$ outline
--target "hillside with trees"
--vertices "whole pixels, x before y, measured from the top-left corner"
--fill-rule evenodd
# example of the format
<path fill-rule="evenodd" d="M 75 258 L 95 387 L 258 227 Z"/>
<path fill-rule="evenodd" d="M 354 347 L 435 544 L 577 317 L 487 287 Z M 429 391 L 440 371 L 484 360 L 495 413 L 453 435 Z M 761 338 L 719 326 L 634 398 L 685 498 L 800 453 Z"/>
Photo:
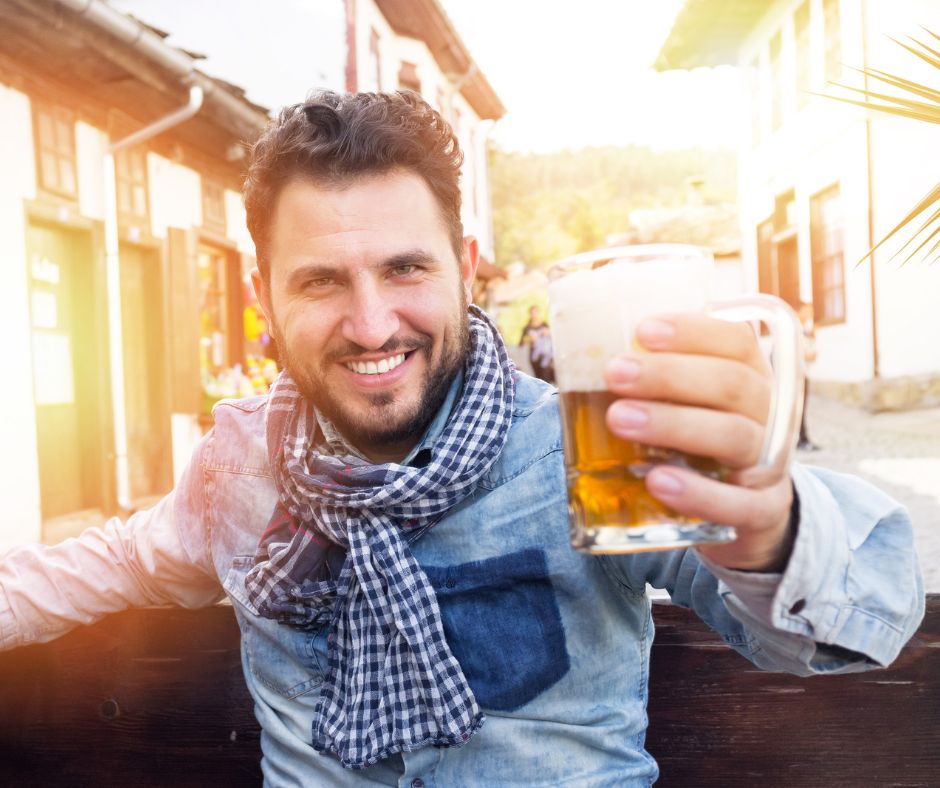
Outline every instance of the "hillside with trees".
<path fill-rule="evenodd" d="M 703 195 L 708 202 L 734 202 L 736 191 L 735 154 L 731 151 L 700 150 L 656 151 L 646 147 L 600 147 L 549 154 L 523 154 L 493 150 L 489 153 L 496 263 L 503 266 L 520 260 L 530 267 L 542 267 L 565 256 L 604 245 L 607 236 L 628 230 L 630 212 L 639 208 L 665 208 L 682 206 L 687 198 L 687 182 L 692 178 L 704 180 Z"/>

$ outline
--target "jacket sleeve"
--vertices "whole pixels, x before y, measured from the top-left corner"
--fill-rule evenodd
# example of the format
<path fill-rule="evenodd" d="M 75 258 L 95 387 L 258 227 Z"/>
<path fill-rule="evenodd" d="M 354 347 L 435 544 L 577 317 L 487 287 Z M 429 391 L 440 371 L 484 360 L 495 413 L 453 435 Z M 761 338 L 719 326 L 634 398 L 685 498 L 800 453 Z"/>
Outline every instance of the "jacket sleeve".
<path fill-rule="evenodd" d="M 914 550 L 912 524 L 905 508 L 861 478 L 794 464 L 791 474 L 799 504 L 799 529 L 788 565 L 782 575 L 735 571 L 713 565 L 693 550 L 609 559 L 607 568 L 631 588 L 644 582 L 668 591 L 674 603 L 691 608 L 730 644 L 759 667 L 804 675 L 856 671 L 890 664 L 916 630 L 924 614 L 923 582 Z"/>
<path fill-rule="evenodd" d="M 87 624 L 127 607 L 154 605 L 206 606 L 219 600 L 223 594 L 212 564 L 208 531 L 203 458 L 211 433 L 199 445 L 177 488 L 151 509 L 133 514 L 125 523 L 114 517 L 100 528 L 94 527 L 55 546 L 29 545 L 13 548 L 0 559 L 0 650 L 54 639 L 80 624 Z"/>

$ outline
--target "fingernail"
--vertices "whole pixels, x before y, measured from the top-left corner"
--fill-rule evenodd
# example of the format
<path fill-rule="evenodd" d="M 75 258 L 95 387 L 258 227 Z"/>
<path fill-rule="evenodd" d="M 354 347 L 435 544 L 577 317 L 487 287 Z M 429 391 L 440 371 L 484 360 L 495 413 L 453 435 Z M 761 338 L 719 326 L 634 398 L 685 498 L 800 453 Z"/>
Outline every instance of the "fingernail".
<path fill-rule="evenodd" d="M 649 416 L 645 411 L 639 408 L 620 402 L 616 402 L 610 406 L 608 413 L 609 422 L 611 427 L 615 429 L 628 430 L 644 426 L 649 422 Z"/>
<path fill-rule="evenodd" d="M 673 474 L 664 470 L 658 469 L 647 476 L 646 483 L 651 492 L 666 495 L 675 495 L 683 491 L 684 486 L 681 480 Z"/>
<path fill-rule="evenodd" d="M 675 327 L 670 323 L 662 320 L 652 319 L 648 319 L 640 322 L 636 330 L 637 336 L 645 342 L 657 343 L 665 341 L 675 336 Z"/>
<path fill-rule="evenodd" d="M 636 379 L 639 375 L 641 367 L 639 362 L 633 359 L 620 357 L 610 361 L 607 368 L 607 375 L 610 382 L 615 383 L 629 383 Z"/>

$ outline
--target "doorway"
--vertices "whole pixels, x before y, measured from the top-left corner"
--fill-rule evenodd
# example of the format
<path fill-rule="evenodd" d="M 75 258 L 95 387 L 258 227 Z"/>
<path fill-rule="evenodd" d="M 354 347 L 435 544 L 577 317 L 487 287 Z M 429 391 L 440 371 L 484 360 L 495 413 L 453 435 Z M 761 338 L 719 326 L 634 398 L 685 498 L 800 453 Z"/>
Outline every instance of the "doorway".
<path fill-rule="evenodd" d="M 145 247 L 123 243 L 120 248 L 121 291 L 125 402 L 130 496 L 135 501 L 165 494 L 172 487 L 172 452 L 167 377 L 165 373 L 165 325 L 163 313 L 163 285 L 158 252 Z"/>
<path fill-rule="evenodd" d="M 799 310 L 800 298 L 800 287 L 799 264 L 797 237 L 795 233 L 776 243 L 777 278 L 778 296 L 789 304 L 795 310 Z"/>
<path fill-rule="evenodd" d="M 27 250 L 34 393 L 36 413 L 41 512 L 43 519 L 103 506 L 105 494 L 102 431 L 102 379 L 101 354 L 97 345 L 101 317 L 95 307 L 95 280 L 88 234 L 57 226 L 30 223 L 27 228 Z"/>

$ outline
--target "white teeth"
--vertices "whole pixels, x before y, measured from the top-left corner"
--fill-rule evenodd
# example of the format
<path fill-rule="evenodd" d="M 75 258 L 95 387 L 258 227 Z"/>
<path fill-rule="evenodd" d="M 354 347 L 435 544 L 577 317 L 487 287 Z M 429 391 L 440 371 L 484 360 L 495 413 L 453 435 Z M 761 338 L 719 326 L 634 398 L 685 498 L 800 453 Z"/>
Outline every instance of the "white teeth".
<path fill-rule="evenodd" d="M 399 366 L 405 359 L 405 354 L 399 354 L 395 356 L 383 359 L 377 362 L 372 361 L 360 362 L 350 362 L 346 364 L 347 368 L 356 373 L 372 375 L 385 373 Z"/>

